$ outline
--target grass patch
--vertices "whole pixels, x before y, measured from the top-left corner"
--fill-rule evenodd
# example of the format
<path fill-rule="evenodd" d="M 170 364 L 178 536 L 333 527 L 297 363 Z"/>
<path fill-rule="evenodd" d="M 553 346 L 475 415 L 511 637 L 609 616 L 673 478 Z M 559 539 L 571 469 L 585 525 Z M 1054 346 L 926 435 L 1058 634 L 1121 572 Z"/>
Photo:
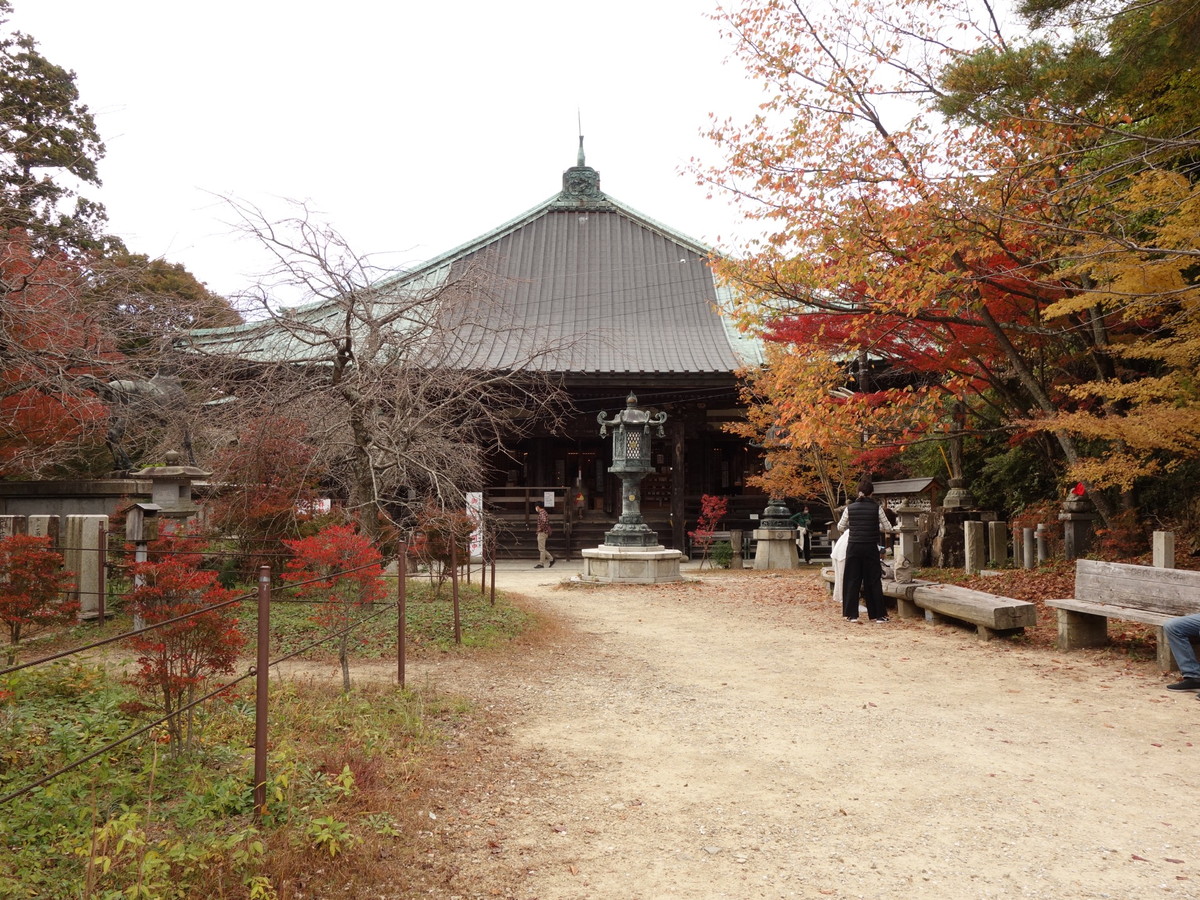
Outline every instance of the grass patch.
<path fill-rule="evenodd" d="M 537 624 L 533 615 L 512 604 L 503 592 L 497 592 L 494 606 L 474 587 L 465 586 L 460 589 L 459 611 L 462 648 L 485 649 L 500 645 L 533 628 Z M 426 582 L 409 581 L 406 600 L 406 631 L 409 648 L 419 653 L 423 649 L 445 651 L 454 649 L 453 608 L 449 587 L 444 587 L 439 598 Z M 397 626 L 395 597 L 373 607 L 363 607 L 359 612 L 360 626 L 352 636 L 352 656 L 362 659 L 388 659 L 396 656 Z M 289 601 L 284 594 L 271 605 L 271 652 L 273 657 L 291 654 L 309 644 L 318 636 L 311 621 L 314 604 Z M 241 611 L 240 627 L 253 642 L 257 626 L 257 606 L 248 602 Z M 321 659 L 336 651 L 334 643 L 313 648 L 302 655 L 306 659 Z"/>
<path fill-rule="evenodd" d="M 357 679 L 350 694 L 319 680 L 271 680 L 267 811 L 261 823 L 253 818 L 254 680 L 198 708 L 198 737 L 193 752 L 175 757 L 158 728 L 4 805 L 0 813 L 0 899 L 119 898 L 253 898 L 275 900 L 303 895 L 416 895 L 447 877 L 441 862 L 430 863 L 428 792 L 438 774 L 424 763 L 449 731 L 457 731 L 471 707 L 459 698 Z M 0 795 L 15 790 L 145 725 L 159 714 L 120 677 L 127 658 L 120 642 L 102 650 L 109 666 L 57 663 L 0 676 Z M 542 624 L 498 593 L 494 607 L 473 586 L 460 593 L 463 648 L 499 647 Z M 411 582 L 407 595 L 409 645 L 415 652 L 455 650 L 448 588 L 435 600 L 426 584 Z M 272 659 L 312 642 L 322 634 L 311 622 L 312 605 L 272 602 Z M 394 600 L 363 612 L 381 614 L 362 627 L 351 659 L 395 658 L 396 612 Z M 120 613 L 104 624 L 73 627 L 23 650 L 26 659 L 129 630 L 129 618 Z M 256 606 L 252 599 L 241 608 L 241 628 L 255 630 Z M 336 643 L 326 643 L 305 655 L 322 659 L 336 655 Z"/>
<path fill-rule="evenodd" d="M 297 884 L 337 886 L 347 896 L 359 896 L 354 887 L 390 883 L 401 893 L 422 888 L 428 872 L 419 865 L 380 865 L 380 859 L 417 859 L 426 851 L 412 798 L 422 793 L 421 759 L 470 707 L 455 698 L 368 682 L 347 695 L 331 685 L 282 681 L 272 685 L 266 815 L 260 824 L 253 821 L 253 687 L 201 708 L 202 736 L 196 751 L 172 758 L 156 729 L 8 803 L 0 820 L 0 898 L 104 898 L 266 898 L 294 896 Z M 0 793 L 9 793 L 134 730 L 155 714 L 119 679 L 99 667 L 57 665 L 7 676 L 0 685 Z"/>

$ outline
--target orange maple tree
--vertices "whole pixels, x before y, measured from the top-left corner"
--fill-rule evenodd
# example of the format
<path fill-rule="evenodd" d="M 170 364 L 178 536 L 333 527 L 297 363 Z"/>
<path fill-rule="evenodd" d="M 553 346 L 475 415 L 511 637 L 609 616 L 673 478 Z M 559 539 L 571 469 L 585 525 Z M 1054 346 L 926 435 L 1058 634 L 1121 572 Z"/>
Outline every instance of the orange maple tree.
<path fill-rule="evenodd" d="M 716 121 L 709 132 L 726 159 L 701 180 L 732 192 L 766 235 L 754 246 L 717 264 L 742 299 L 736 321 L 771 344 L 768 371 L 754 374 L 750 386 L 768 408 L 758 425 L 778 428 L 784 446 L 852 471 L 922 441 L 993 432 L 1011 446 L 1038 449 L 1044 466 L 1085 483 L 1106 520 L 1134 483 L 1200 454 L 1200 397 L 1189 374 L 1200 360 L 1200 342 L 1195 341 L 1195 251 L 1186 238 L 1200 218 L 1196 188 L 1158 159 L 1114 151 L 1128 109 L 1098 102 L 1083 110 L 1059 85 L 1005 83 L 998 58 L 1031 66 L 1045 45 L 1004 34 L 988 9 L 961 2 L 864 2 L 820 16 L 795 0 L 752 0 L 718 15 L 749 72 L 767 88 L 759 112 L 744 122 Z"/>

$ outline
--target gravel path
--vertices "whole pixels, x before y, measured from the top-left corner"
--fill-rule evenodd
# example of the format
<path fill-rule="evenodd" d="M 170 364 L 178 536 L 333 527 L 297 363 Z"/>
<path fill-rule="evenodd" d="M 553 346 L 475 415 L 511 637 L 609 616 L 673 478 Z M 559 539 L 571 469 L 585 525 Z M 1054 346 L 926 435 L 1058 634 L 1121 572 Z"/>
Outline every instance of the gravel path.
<path fill-rule="evenodd" d="M 1193 741 L 1200 732 L 1200 701 L 1162 689 L 1170 679 L 1148 665 L 1083 651 L 1059 655 L 1004 641 L 981 643 L 969 631 L 917 622 L 844 624 L 814 573 L 703 573 L 702 580 L 655 587 L 563 585 L 571 564 L 562 562 L 551 572 L 510 565 L 500 572 L 499 587 L 522 595 L 562 627 L 504 660 L 447 656 L 421 664 L 414 675 L 475 699 L 483 722 L 463 735 L 431 820 L 431 830 L 459 868 L 445 897 L 557 900 L 592 898 L 955 898 L 1200 898 L 1200 767 Z"/>

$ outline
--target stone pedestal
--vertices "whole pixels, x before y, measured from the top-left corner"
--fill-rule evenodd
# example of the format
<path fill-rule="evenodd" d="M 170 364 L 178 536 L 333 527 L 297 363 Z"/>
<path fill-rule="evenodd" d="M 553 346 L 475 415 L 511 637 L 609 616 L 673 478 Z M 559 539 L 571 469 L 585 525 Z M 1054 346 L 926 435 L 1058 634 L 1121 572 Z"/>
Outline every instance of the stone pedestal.
<path fill-rule="evenodd" d="M 939 511 L 940 522 L 933 544 L 932 565 L 937 568 L 962 568 L 965 563 L 965 553 L 964 522 L 981 520 L 983 515 L 980 511 L 943 508 Z"/>
<path fill-rule="evenodd" d="M 964 478 L 950 478 L 949 483 L 949 489 L 942 503 L 943 509 L 961 510 L 974 509 L 976 500 L 964 484 Z"/>
<path fill-rule="evenodd" d="M 1067 560 L 1072 560 L 1088 554 L 1094 534 L 1094 525 L 1098 517 L 1090 500 L 1085 497 L 1072 496 L 1064 502 L 1058 518 L 1064 524 L 1064 555 Z"/>
<path fill-rule="evenodd" d="M 604 545 L 580 551 L 583 561 L 582 580 L 586 582 L 601 583 L 650 584 L 681 581 L 680 564 L 684 556 L 680 551 L 668 549 L 662 546 L 635 548 Z"/>
<path fill-rule="evenodd" d="M 795 543 L 795 528 L 760 528 L 753 531 L 753 536 L 757 542 L 754 565 L 754 569 L 794 569 L 799 567 L 799 557 Z"/>

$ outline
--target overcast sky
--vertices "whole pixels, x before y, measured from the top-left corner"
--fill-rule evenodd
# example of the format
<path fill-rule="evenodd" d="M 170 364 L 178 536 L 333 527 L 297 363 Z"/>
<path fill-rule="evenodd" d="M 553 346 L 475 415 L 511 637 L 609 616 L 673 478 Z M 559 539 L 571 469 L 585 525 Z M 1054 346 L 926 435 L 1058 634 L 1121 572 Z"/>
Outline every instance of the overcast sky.
<path fill-rule="evenodd" d="M 76 72 L 81 98 L 93 111 L 108 152 L 100 167 L 103 188 L 92 194 L 107 206 L 112 229 L 135 251 L 183 263 L 213 290 L 229 296 L 267 267 L 252 245 L 232 238 L 218 194 L 232 196 L 283 213 L 283 198 L 309 200 L 358 252 L 372 253 L 379 264 L 400 267 L 440 254 L 513 218 L 560 190 L 562 171 L 575 163 L 579 110 L 588 162 L 601 173 L 601 189 L 636 209 L 713 246 L 737 240 L 738 214 L 679 171 L 693 155 L 715 160 L 716 149 L 700 135 L 710 112 L 748 119 L 761 95 L 736 63 L 725 63 L 732 47 L 708 17 L 718 0 L 599 0 L 593 3 L 535 0 L 435 2 L 368 0 L 210 0 L 204 3 L 146 0 L 14 0 L 13 26 L 32 35 L 50 61 Z"/>

